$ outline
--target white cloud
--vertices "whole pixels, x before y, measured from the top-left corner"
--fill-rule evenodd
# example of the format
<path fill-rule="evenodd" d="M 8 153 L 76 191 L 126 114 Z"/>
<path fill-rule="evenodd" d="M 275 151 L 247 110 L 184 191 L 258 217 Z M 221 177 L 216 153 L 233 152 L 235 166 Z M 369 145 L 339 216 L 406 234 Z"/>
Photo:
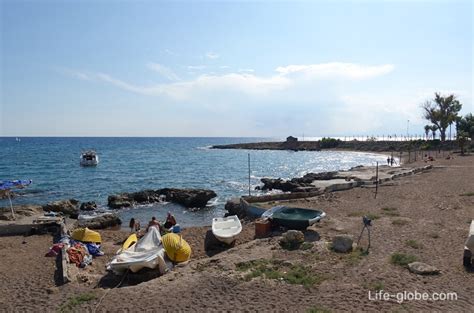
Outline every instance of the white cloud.
<path fill-rule="evenodd" d="M 160 64 L 150 62 L 150 63 L 147 64 L 148 68 L 149 68 L 154 71 L 157 72 L 169 80 L 173 81 L 177 81 L 180 80 L 178 76 L 169 68 Z"/>
<path fill-rule="evenodd" d="M 212 52 L 207 52 L 206 55 L 207 58 L 210 59 L 216 59 L 220 57 L 220 55 L 216 53 Z"/>
<path fill-rule="evenodd" d="M 221 69 L 226 69 L 230 68 L 230 66 L 224 65 L 219 67 Z"/>
<path fill-rule="evenodd" d="M 254 69 L 239 69 L 238 72 L 242 72 L 253 73 L 254 71 Z"/>
<path fill-rule="evenodd" d="M 358 80 L 367 79 L 386 74 L 393 70 L 393 65 L 383 65 L 373 66 L 348 63 L 331 63 L 307 65 L 289 65 L 276 68 L 275 74 L 268 76 L 261 76 L 253 74 L 251 69 L 241 69 L 238 73 L 217 74 L 213 73 L 200 75 L 193 79 L 186 81 L 180 81 L 177 75 L 165 66 L 149 62 L 149 67 L 168 78 L 171 82 L 145 86 L 124 81 L 103 73 L 88 73 L 72 71 L 69 74 L 77 78 L 104 82 L 125 90 L 143 95 L 168 97 L 175 101 L 186 101 L 194 99 L 208 101 L 216 94 L 240 93 L 245 96 L 261 99 L 261 97 L 271 97 L 274 92 L 286 90 L 286 94 L 279 94 L 276 99 L 282 96 L 292 98 L 295 92 L 299 101 L 311 102 L 315 99 L 322 99 L 322 89 L 326 89 L 325 93 L 335 93 L 325 86 L 335 79 L 353 79 Z M 187 68 L 200 69 L 201 65 L 189 66 Z M 344 101 L 350 103 L 350 99 L 346 97 Z M 308 79 L 311 86 L 308 91 Z M 227 95 L 228 101 L 232 98 Z M 313 83 L 319 81 L 317 86 Z M 319 86 L 319 91 L 314 87 Z M 332 94 L 326 98 L 332 98 Z"/>
<path fill-rule="evenodd" d="M 292 65 L 277 67 L 276 70 L 279 74 L 284 76 L 299 75 L 311 79 L 333 79 L 342 78 L 359 80 L 362 79 L 367 79 L 387 74 L 394 70 L 394 65 L 390 64 L 378 65 L 377 66 L 363 65 L 351 63 L 332 62 L 328 63 L 305 65 Z"/>
<path fill-rule="evenodd" d="M 190 65 L 186 67 L 190 70 L 202 70 L 206 68 L 206 66 L 204 65 Z"/>

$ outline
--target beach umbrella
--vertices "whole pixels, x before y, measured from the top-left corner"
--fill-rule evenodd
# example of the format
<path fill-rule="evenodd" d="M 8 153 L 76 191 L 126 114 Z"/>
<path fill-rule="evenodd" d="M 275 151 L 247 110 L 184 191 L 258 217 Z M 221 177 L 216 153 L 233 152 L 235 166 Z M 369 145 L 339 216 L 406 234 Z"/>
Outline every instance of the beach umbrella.
<path fill-rule="evenodd" d="M 12 189 L 16 188 L 20 189 L 25 187 L 31 184 L 33 180 L 13 180 L 11 181 L 0 181 L 0 195 L 3 196 L 7 196 L 9 200 L 12 216 L 14 219 L 15 217 L 10 194 L 11 190 Z"/>

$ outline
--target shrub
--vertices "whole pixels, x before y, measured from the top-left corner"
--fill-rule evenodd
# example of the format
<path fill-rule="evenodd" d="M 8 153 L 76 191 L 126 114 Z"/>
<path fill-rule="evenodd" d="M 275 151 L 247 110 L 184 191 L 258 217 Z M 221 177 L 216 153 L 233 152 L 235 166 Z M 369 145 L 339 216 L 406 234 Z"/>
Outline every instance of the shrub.
<path fill-rule="evenodd" d="M 402 253 L 393 253 L 390 260 L 392 264 L 393 264 L 405 267 L 410 263 L 417 261 L 417 260 L 416 256 L 411 255 Z"/>

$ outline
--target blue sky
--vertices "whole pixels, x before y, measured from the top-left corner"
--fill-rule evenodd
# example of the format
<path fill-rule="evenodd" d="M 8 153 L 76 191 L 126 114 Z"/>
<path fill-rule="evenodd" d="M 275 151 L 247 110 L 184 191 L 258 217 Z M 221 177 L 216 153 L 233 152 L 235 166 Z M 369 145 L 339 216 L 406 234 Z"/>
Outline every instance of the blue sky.
<path fill-rule="evenodd" d="M 457 94 L 464 107 L 462 113 L 472 112 L 473 7 L 471 1 L 351 1 L 275 2 L 184 1 L 176 2 L 139 1 L 1 1 L 1 69 L 0 136 L 264 136 L 279 137 L 288 135 L 305 136 L 367 135 L 405 133 L 409 119 L 410 133 L 423 133 L 420 105 L 437 91 Z"/>

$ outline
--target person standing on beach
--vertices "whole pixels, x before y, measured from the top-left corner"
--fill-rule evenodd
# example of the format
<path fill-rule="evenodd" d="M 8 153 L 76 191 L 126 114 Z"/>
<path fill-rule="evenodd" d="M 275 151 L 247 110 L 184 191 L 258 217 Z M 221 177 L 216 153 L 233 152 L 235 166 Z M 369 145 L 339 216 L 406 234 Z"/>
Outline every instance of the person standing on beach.
<path fill-rule="evenodd" d="M 158 227 L 158 228 L 160 231 L 161 234 L 161 227 L 160 222 L 156 219 L 157 218 L 153 216 L 151 220 L 148 225 L 147 230 L 148 231 L 150 227 Z"/>
<path fill-rule="evenodd" d="M 392 156 L 390 159 L 390 165 L 393 166 L 394 160 L 394 159 Z"/>
<path fill-rule="evenodd" d="M 133 232 L 136 226 L 136 223 L 134 218 L 132 217 L 129 223 L 129 226 L 131 230 L 131 234 Z"/>
<path fill-rule="evenodd" d="M 387 165 L 390 165 L 390 157 L 387 157 Z"/>

